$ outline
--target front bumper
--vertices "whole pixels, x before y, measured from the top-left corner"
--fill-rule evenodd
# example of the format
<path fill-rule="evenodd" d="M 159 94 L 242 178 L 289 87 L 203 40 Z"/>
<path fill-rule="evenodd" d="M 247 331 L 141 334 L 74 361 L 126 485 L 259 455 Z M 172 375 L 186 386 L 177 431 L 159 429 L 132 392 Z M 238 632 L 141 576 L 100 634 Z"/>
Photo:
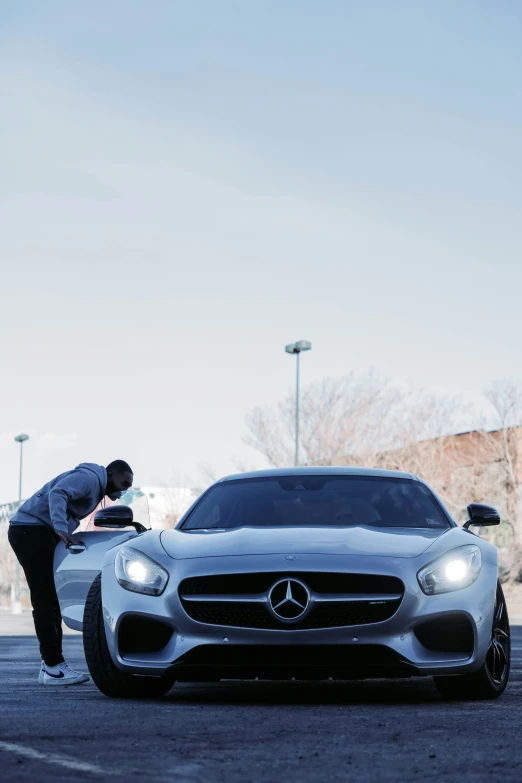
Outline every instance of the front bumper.
<path fill-rule="evenodd" d="M 400 578 L 405 586 L 404 597 L 396 613 L 388 620 L 369 624 L 305 630 L 288 627 L 273 630 L 211 625 L 195 621 L 184 610 L 178 595 L 178 584 L 186 577 L 258 571 L 282 572 L 281 555 L 256 555 L 241 557 L 220 557 L 170 561 L 171 577 L 163 595 L 156 597 L 142 595 L 125 590 L 116 581 L 113 562 L 108 564 L 102 570 L 102 590 L 106 636 L 111 656 L 116 666 L 126 673 L 157 676 L 175 666 L 179 680 L 214 679 L 233 677 L 301 678 L 391 676 L 408 676 L 470 673 L 481 668 L 490 643 L 497 577 L 497 565 L 484 561 L 477 581 L 468 588 L 436 596 L 423 595 L 415 576 L 425 559 L 334 555 L 302 555 L 288 572 L 299 572 L 304 583 L 308 572 L 337 572 L 390 575 Z M 123 629 L 132 624 L 133 618 L 161 623 L 168 630 L 157 650 L 138 641 L 130 646 L 122 643 Z M 468 649 L 445 649 L 440 637 L 435 643 L 425 640 L 437 635 L 437 622 L 441 627 L 467 625 L 471 641 Z M 431 632 L 422 634 L 420 628 L 431 628 Z M 148 634 L 144 632 L 135 634 L 142 638 Z"/>

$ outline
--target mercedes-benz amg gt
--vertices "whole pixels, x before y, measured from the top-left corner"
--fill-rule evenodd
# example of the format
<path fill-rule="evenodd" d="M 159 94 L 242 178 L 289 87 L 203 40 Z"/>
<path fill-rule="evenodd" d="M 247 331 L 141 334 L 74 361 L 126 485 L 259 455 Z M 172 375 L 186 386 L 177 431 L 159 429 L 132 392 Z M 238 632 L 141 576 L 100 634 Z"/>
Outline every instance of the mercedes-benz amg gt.
<path fill-rule="evenodd" d="M 510 631 L 504 596 L 497 576 L 497 548 L 467 528 L 500 523 L 496 510 L 476 503 L 468 506 L 469 521 L 461 528 L 426 483 L 414 475 L 380 470 L 329 467 L 272 470 L 226 477 L 207 489 L 172 530 L 148 530 L 135 520 L 128 506 L 112 506 L 97 513 L 94 525 L 106 528 L 80 534 L 81 544 L 70 551 L 59 543 L 55 557 L 56 582 L 64 620 L 70 627 L 83 630 L 86 658 L 93 681 L 104 694 L 114 697 L 162 696 L 178 681 L 214 681 L 222 679 L 349 679 L 432 676 L 443 698 L 495 699 L 504 691 L 510 673 Z"/>

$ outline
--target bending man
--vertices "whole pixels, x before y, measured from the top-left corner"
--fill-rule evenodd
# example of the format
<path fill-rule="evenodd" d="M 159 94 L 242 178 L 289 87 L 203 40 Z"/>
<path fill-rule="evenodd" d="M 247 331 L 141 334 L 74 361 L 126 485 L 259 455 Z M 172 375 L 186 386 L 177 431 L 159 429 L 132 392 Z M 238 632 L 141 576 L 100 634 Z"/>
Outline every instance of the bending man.
<path fill-rule="evenodd" d="M 105 467 L 92 463 L 84 463 L 50 481 L 22 505 L 11 519 L 8 534 L 9 541 L 24 571 L 29 588 L 36 634 L 38 638 L 42 658 L 39 682 L 45 685 L 70 685 L 89 681 L 87 676 L 72 669 L 64 659 L 62 652 L 62 619 L 54 579 L 54 553 L 57 543 L 61 540 L 68 546 L 76 542 L 73 533 L 81 520 L 93 512 L 106 495 L 116 500 L 133 484 L 133 473 L 127 462 L 116 460 Z"/>

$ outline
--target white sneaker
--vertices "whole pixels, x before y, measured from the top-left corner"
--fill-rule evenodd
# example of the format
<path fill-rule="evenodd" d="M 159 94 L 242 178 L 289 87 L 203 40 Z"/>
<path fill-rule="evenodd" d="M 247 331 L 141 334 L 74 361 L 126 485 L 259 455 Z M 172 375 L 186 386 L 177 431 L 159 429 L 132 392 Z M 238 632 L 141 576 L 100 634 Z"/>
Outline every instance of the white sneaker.
<path fill-rule="evenodd" d="M 42 661 L 39 676 L 39 684 L 54 686 L 57 685 L 73 685 L 83 683 L 89 681 L 89 677 L 72 669 L 67 662 L 63 662 L 55 666 L 50 667 Z"/>

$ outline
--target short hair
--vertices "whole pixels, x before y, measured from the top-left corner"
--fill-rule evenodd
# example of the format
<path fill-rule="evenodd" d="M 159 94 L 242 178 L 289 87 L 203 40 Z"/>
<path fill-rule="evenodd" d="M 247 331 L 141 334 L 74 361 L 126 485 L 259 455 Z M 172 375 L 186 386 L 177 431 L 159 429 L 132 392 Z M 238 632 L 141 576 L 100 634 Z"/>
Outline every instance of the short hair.
<path fill-rule="evenodd" d="M 128 463 L 122 460 L 113 460 L 106 468 L 107 472 L 118 473 L 122 474 L 123 473 L 128 472 L 134 475 L 132 470 Z"/>

